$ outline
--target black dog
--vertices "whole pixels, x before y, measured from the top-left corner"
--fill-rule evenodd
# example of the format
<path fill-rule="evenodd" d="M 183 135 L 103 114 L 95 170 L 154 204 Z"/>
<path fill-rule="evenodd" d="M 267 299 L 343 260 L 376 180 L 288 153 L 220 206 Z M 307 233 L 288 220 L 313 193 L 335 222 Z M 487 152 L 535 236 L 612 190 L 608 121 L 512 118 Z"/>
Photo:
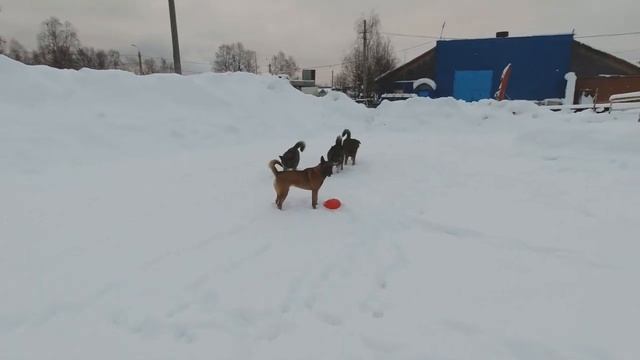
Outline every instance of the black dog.
<path fill-rule="evenodd" d="M 353 158 L 352 159 L 352 165 L 355 165 L 355 160 L 358 149 L 361 143 L 359 140 L 351 138 L 351 133 L 349 129 L 345 129 L 342 134 L 343 137 L 347 136 L 346 137 L 343 142 L 344 156 L 344 163 L 346 164 L 349 157 Z"/>
<path fill-rule="evenodd" d="M 337 136 L 335 144 L 329 150 L 327 154 L 327 160 L 335 166 L 337 171 L 338 172 L 343 169 L 344 157 L 344 153 L 341 136 Z"/>
<path fill-rule="evenodd" d="M 302 141 L 298 141 L 294 146 L 289 149 L 281 156 L 279 156 L 284 170 L 296 170 L 300 160 L 300 156 L 299 151 L 302 152 L 305 150 L 305 143 Z"/>

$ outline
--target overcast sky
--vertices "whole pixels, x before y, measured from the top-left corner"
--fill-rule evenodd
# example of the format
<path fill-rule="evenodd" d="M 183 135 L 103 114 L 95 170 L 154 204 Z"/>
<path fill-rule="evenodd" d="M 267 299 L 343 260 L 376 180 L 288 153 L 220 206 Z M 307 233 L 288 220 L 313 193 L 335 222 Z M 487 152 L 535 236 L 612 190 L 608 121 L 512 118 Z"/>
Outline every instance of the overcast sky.
<path fill-rule="evenodd" d="M 446 19 L 445 37 L 493 37 L 496 31 L 509 30 L 514 35 L 568 33 L 575 29 L 577 36 L 610 33 L 640 32 L 640 1 L 634 0 L 371 0 L 236 0 L 228 1 L 206 0 L 175 0 L 183 68 L 187 73 L 208 69 L 215 50 L 220 44 L 241 41 L 249 48 L 257 51 L 261 71 L 266 71 L 267 58 L 279 50 L 294 56 L 301 68 L 339 63 L 355 39 L 354 24 L 357 19 L 373 10 L 380 15 L 383 31 L 393 33 L 439 35 L 442 24 Z M 129 44 L 136 43 L 144 55 L 171 58 L 171 41 L 167 0 L 0 0 L 0 36 L 16 39 L 32 50 L 35 46 L 37 32 L 42 21 L 52 15 L 75 25 L 83 45 L 99 48 L 115 48 L 127 55 L 135 55 L 135 49 Z M 640 35 L 581 39 L 588 44 L 634 62 L 640 61 Z M 424 38 L 391 36 L 400 63 L 410 59 L 434 46 Z M 331 67 L 318 69 L 318 76 L 324 80 L 330 78 Z"/>

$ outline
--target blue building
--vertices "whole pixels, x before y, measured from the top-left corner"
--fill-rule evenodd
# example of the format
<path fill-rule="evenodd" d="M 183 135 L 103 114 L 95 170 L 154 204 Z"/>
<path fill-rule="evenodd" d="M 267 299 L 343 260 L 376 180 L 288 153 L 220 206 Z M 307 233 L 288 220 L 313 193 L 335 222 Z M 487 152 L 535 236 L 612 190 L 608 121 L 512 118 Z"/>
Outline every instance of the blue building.
<path fill-rule="evenodd" d="M 482 39 L 446 40 L 438 41 L 435 47 L 405 64 L 378 77 L 376 83 L 378 93 L 406 92 L 411 88 L 406 84 L 424 78 L 435 80 L 436 88 L 427 94 L 431 97 L 450 97 L 470 101 L 492 98 L 498 89 L 503 70 L 511 63 L 511 75 L 506 93 L 508 99 L 538 100 L 564 98 L 566 86 L 565 73 L 574 72 L 577 76 L 618 75 L 640 75 L 640 68 L 623 60 L 597 50 L 574 40 L 573 34 L 518 37 L 508 37 L 508 33 L 498 33 L 499 37 Z"/>

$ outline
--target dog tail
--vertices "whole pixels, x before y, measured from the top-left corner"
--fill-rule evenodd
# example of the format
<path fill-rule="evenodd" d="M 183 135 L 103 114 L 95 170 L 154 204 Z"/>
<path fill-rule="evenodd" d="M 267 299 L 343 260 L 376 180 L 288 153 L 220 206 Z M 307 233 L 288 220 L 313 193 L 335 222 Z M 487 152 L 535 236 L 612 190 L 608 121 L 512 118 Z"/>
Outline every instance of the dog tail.
<path fill-rule="evenodd" d="M 346 137 L 346 139 L 350 139 L 351 137 L 351 133 L 349 129 L 344 129 L 343 133 L 342 134 L 343 137 L 347 136 Z"/>
<path fill-rule="evenodd" d="M 335 144 L 337 146 L 341 146 L 342 144 L 342 138 L 341 136 L 337 136 Z"/>
<path fill-rule="evenodd" d="M 304 141 L 298 141 L 294 146 L 294 148 L 299 149 L 299 151 L 303 152 L 305 149 L 306 145 Z"/>
<path fill-rule="evenodd" d="M 274 176 L 278 176 L 276 175 L 280 172 L 276 169 L 275 165 L 279 165 L 279 166 L 283 167 L 280 161 L 274 159 L 269 162 L 268 165 L 272 172 L 273 172 Z"/>

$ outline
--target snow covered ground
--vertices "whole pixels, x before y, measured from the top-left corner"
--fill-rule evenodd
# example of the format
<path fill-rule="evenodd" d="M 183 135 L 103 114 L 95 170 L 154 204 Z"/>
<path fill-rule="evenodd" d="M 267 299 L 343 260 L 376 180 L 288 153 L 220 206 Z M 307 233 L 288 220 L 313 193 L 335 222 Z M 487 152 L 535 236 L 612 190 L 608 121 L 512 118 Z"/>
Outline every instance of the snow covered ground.
<path fill-rule="evenodd" d="M 119 71 L 63 71 L 20 65 L 0 55 L 0 353 L 0 359 L 413 359 L 639 359 L 640 290 L 636 284 L 640 270 L 640 126 L 637 112 L 558 114 L 521 102 L 467 104 L 448 99 L 387 103 L 375 110 L 362 107 L 337 94 L 316 98 L 301 94 L 280 79 L 242 74 L 139 77 Z M 313 167 L 345 127 L 362 142 L 357 165 L 327 179 L 320 193 L 320 201 L 335 196 L 344 202 L 340 210 L 312 209 L 310 192 L 293 189 L 280 212 L 275 207 L 271 173 L 265 164 L 300 139 L 308 144 L 300 165 Z"/>

